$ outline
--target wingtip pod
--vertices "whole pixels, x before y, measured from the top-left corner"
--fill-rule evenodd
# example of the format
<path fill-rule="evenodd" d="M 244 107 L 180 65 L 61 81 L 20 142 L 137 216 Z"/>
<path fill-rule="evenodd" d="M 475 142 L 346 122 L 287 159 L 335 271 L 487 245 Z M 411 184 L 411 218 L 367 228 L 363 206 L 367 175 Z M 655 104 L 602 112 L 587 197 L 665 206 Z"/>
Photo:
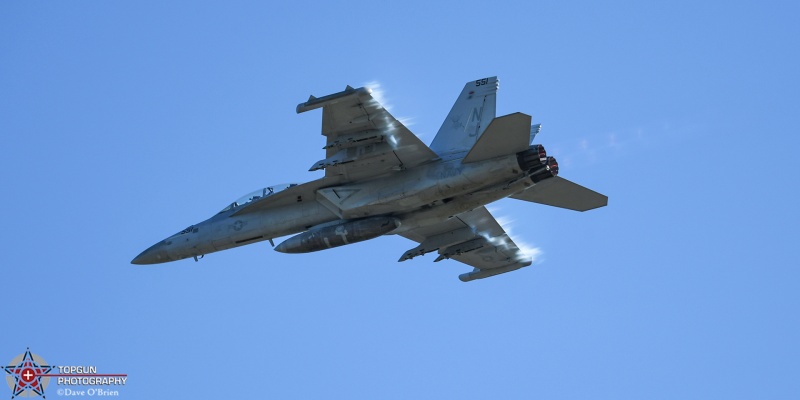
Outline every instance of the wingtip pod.
<path fill-rule="evenodd" d="M 531 265 L 532 261 L 520 261 L 503 267 L 488 269 L 480 269 L 476 268 L 471 272 L 459 275 L 459 279 L 463 282 L 467 282 L 479 279 L 482 279 L 505 273 L 514 271 Z"/>
<path fill-rule="evenodd" d="M 367 95 L 371 93 L 370 88 L 363 87 L 355 89 L 348 85 L 347 86 L 344 91 L 317 98 L 312 95 L 310 96 L 308 101 L 297 105 L 296 110 L 297 114 L 308 111 L 341 101 L 351 96 L 364 94 Z"/>

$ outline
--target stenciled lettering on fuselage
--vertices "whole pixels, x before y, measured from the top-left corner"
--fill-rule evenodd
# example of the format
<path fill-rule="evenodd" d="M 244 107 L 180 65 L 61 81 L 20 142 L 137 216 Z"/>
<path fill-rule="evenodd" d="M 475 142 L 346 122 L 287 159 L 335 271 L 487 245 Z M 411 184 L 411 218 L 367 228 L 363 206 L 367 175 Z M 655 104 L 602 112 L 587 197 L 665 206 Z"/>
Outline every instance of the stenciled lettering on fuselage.
<path fill-rule="evenodd" d="M 451 119 L 454 129 L 462 129 L 469 137 L 473 137 L 477 136 L 478 132 L 476 128 L 480 125 L 482 117 L 484 107 L 483 106 L 479 107 L 474 107 L 471 112 L 465 123 L 462 122 L 460 117 L 455 118 Z"/>
<path fill-rule="evenodd" d="M 483 105 L 479 108 L 477 107 L 473 108 L 472 112 L 469 118 L 464 130 L 468 135 L 469 137 L 473 137 L 477 136 L 478 132 L 477 128 L 481 122 L 481 117 L 483 113 Z"/>
<path fill-rule="evenodd" d="M 438 179 L 441 180 L 458 176 L 462 174 L 464 168 L 463 166 L 460 166 L 456 167 L 451 167 L 442 169 L 439 174 Z"/>

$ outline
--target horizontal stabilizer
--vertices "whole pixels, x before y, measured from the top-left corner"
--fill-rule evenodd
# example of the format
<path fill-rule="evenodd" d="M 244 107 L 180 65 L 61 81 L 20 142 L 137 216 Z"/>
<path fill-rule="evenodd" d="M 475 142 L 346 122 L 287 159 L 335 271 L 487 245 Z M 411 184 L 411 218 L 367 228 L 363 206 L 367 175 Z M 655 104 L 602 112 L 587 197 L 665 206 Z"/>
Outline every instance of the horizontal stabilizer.
<path fill-rule="evenodd" d="M 530 141 L 531 116 L 521 113 L 515 113 L 493 119 L 484 132 L 477 141 L 463 160 L 462 163 L 467 163 L 476 162 L 507 155 L 512 155 L 528 149 Z"/>
<path fill-rule="evenodd" d="M 511 198 L 568 209 L 578 211 L 585 211 L 605 206 L 608 204 L 608 197 L 589 189 L 557 176 L 544 180 L 532 187 L 524 191 L 511 196 Z"/>

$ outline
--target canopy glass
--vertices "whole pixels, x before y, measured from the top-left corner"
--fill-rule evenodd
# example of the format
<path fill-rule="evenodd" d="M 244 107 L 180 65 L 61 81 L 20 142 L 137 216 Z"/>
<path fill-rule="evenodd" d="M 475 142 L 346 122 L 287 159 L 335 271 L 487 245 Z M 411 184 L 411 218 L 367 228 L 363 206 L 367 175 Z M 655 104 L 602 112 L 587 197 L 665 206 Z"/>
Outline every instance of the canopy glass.
<path fill-rule="evenodd" d="M 232 209 L 240 207 L 246 204 L 274 194 L 297 185 L 296 183 L 291 183 L 289 184 L 280 184 L 267 187 L 254 191 L 243 196 L 238 199 L 224 208 L 220 213 L 228 211 Z"/>

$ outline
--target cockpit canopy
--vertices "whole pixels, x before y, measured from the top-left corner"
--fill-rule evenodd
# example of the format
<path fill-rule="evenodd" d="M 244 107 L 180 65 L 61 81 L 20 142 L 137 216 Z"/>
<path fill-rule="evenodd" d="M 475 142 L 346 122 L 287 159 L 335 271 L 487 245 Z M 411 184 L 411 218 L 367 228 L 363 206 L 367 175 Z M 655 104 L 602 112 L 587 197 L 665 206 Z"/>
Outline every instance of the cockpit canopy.
<path fill-rule="evenodd" d="M 247 194 L 238 199 L 224 208 L 220 213 L 228 211 L 232 209 L 240 207 L 246 204 L 274 194 L 297 185 L 296 183 L 292 183 L 288 184 L 282 184 L 270 186 Z"/>

